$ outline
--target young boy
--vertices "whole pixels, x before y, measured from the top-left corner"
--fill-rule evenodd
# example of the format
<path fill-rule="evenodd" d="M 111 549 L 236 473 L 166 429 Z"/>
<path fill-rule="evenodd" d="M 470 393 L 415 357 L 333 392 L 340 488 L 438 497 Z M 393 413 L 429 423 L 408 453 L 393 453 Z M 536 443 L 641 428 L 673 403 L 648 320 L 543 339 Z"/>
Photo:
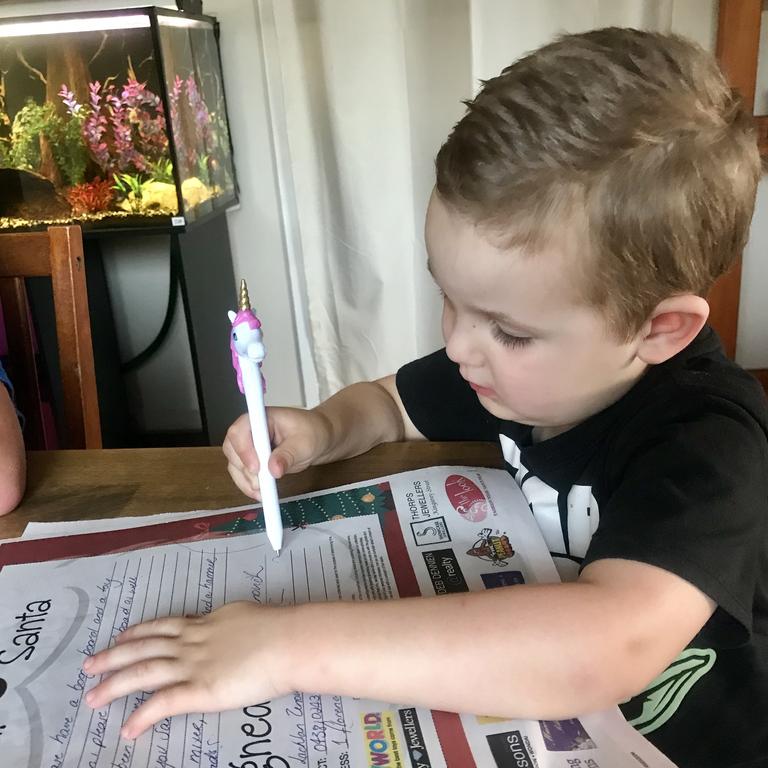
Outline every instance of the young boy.
<path fill-rule="evenodd" d="M 23 495 L 26 481 L 26 459 L 23 440 L 18 416 L 12 399 L 13 387 L 4 368 L 0 362 L 0 516 L 7 514 L 17 507 Z"/>
<path fill-rule="evenodd" d="M 444 349 L 403 367 L 396 375 L 346 388 L 312 411 L 272 407 L 269 414 L 275 447 L 269 466 L 275 476 L 361 453 L 381 442 L 400 440 L 499 440 L 509 470 L 525 492 L 563 576 L 564 584 L 515 586 L 479 593 L 368 604 L 311 604 L 283 609 L 233 603 L 204 618 L 158 620 L 127 630 L 119 645 L 85 662 L 88 673 L 114 672 L 88 695 L 96 708 L 139 688 L 158 692 L 126 722 L 124 734 L 133 737 L 167 714 L 234 707 L 301 689 L 518 718 L 561 719 L 622 703 L 626 716 L 680 766 L 768 766 L 768 423 L 764 396 L 753 379 L 725 358 L 707 322 L 707 290 L 743 250 L 760 167 L 752 127 L 710 56 L 680 38 L 629 30 L 607 29 L 567 36 L 521 60 L 484 85 L 437 155 L 437 181 L 425 224 L 430 271 L 444 296 Z M 224 446 L 232 477 L 243 491 L 258 499 L 257 462 L 245 418 L 233 424 Z M 475 686 L 479 625 L 485 667 L 503 671 L 504 686 Z M 652 685 L 666 669 L 666 688 Z"/>

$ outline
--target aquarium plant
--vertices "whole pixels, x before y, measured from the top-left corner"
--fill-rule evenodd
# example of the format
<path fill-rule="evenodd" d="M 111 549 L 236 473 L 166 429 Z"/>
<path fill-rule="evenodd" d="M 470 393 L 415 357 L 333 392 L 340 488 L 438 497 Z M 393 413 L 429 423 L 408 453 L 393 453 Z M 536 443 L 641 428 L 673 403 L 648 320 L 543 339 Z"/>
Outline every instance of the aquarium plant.
<path fill-rule="evenodd" d="M 71 206 L 74 215 L 92 214 L 106 211 L 111 208 L 115 197 L 112 183 L 108 180 L 103 180 L 98 176 L 92 180 L 75 185 L 69 188 L 66 193 L 66 197 Z"/>
<path fill-rule="evenodd" d="M 72 117 L 63 117 L 56 113 L 55 107 L 52 103 L 38 104 L 29 99 L 15 116 L 12 124 L 8 160 L 13 166 L 34 171 L 38 170 L 42 161 L 41 137 L 47 139 L 51 152 L 64 181 L 71 185 L 81 183 L 84 177 L 88 156 L 80 136 L 80 122 Z"/>

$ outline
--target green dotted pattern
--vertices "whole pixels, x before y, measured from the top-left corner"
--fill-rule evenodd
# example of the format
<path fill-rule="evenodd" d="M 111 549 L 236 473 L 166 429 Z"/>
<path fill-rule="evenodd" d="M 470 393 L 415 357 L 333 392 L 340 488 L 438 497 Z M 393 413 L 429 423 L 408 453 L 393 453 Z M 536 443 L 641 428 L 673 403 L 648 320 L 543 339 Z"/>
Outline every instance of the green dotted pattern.
<path fill-rule="evenodd" d="M 391 491 L 387 482 L 380 485 L 364 486 L 340 492 L 323 494 L 280 504 L 284 528 L 292 529 L 339 519 L 374 514 L 380 515 L 395 508 Z M 250 514 L 211 527 L 211 531 L 229 534 L 260 532 L 266 530 L 261 513 L 254 520 Z"/>

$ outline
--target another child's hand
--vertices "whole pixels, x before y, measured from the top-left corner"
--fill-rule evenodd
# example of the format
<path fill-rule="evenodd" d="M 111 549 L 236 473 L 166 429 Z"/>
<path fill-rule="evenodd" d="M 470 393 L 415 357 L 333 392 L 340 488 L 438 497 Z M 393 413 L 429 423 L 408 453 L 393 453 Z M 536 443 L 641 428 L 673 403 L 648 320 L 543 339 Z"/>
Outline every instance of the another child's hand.
<path fill-rule="evenodd" d="M 117 698 L 139 691 L 155 691 L 151 698 L 130 715 L 121 732 L 124 738 L 135 738 L 160 720 L 177 714 L 195 712 L 214 712 L 265 701 L 291 692 L 281 671 L 288 666 L 283 661 L 289 634 L 286 624 L 292 609 L 259 606 L 252 603 L 236 602 L 224 606 L 206 616 L 191 618 L 164 618 L 131 627 L 120 635 L 114 646 L 87 659 L 82 667 L 90 675 L 112 673 L 86 694 L 86 701 L 94 709 L 104 707 Z"/>
<path fill-rule="evenodd" d="M 277 479 L 285 474 L 302 471 L 314 463 L 326 448 L 328 427 L 322 416 L 312 411 L 294 408 L 268 407 L 266 411 L 273 450 L 269 462 L 269 472 Z M 258 473 L 260 465 L 253 444 L 248 415 L 244 414 L 230 426 L 223 444 L 223 451 L 228 460 L 228 470 L 234 482 L 243 493 L 260 501 Z"/>

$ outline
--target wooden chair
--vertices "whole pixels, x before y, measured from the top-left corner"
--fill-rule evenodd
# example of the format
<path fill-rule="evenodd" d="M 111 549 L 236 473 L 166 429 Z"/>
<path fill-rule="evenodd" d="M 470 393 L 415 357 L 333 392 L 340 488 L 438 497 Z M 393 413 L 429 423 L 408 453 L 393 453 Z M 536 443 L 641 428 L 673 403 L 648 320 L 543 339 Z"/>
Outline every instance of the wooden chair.
<path fill-rule="evenodd" d="M 66 448 L 98 448 L 102 446 L 81 231 L 78 226 L 56 226 L 42 232 L 0 234 L 0 293 L 7 332 L 9 356 L 8 373 L 14 385 L 17 406 L 25 418 L 24 438 L 27 449 L 46 448 L 41 407 L 40 388 L 28 301 L 23 278 L 45 276 L 51 277 L 53 295 L 62 390 L 62 408 L 59 441 Z"/>

